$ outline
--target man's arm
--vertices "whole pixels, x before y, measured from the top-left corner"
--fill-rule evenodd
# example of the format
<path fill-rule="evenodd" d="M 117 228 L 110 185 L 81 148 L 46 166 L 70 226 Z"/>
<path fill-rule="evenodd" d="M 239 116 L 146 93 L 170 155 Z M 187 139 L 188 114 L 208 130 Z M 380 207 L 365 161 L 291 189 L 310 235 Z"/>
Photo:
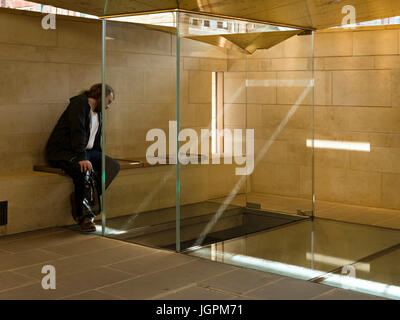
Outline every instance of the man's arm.
<path fill-rule="evenodd" d="M 86 139 L 85 118 L 86 120 L 85 107 L 78 101 L 72 101 L 69 106 L 68 118 L 70 126 L 71 132 L 70 131 L 71 137 L 71 141 L 72 149 L 75 154 L 74 160 L 78 162 L 80 161 L 87 160 L 85 151 L 86 145 Z"/>

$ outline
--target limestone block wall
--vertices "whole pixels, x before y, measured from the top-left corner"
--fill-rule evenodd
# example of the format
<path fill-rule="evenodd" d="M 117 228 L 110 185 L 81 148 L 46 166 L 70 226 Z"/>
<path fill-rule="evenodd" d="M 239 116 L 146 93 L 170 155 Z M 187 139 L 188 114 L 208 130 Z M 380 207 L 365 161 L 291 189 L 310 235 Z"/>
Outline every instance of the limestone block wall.
<path fill-rule="evenodd" d="M 72 183 L 63 176 L 37 172 L 36 174 L 14 175 L 0 175 L 0 197 L 1 201 L 8 201 L 8 223 L 4 226 L 0 226 L 0 236 L 57 226 L 62 226 L 74 224 L 71 214 L 69 196 L 72 191 Z"/>
<path fill-rule="evenodd" d="M 312 36 L 295 36 L 268 50 L 258 50 L 253 55 L 247 56 L 229 51 L 228 71 L 225 75 L 225 126 L 232 126 L 238 125 L 253 129 L 255 134 L 255 159 L 256 165 L 249 184 L 252 192 L 307 198 L 311 200 L 312 173 L 311 168 L 312 156 L 311 149 L 306 147 L 306 140 L 312 138 L 312 113 L 313 93 L 309 86 L 312 78 Z M 298 208 L 308 210 L 311 208 Z"/>
<path fill-rule="evenodd" d="M 59 117 L 65 109 L 70 98 L 93 84 L 101 81 L 101 26 L 99 21 L 57 15 L 56 30 L 44 30 L 41 26 L 42 14 L 6 9 L 1 9 L 0 14 L 0 149 L 0 201 L 9 201 L 9 226 L 0 228 L 0 233 L 12 233 L 71 223 L 69 208 L 69 194 L 72 190 L 72 182 L 66 178 L 52 175 L 33 173 L 33 164 L 45 164 L 44 149 L 47 140 Z M 173 35 L 136 26 L 114 22 L 107 24 L 107 36 L 106 75 L 107 81 L 115 89 L 116 99 L 107 113 L 106 134 L 107 138 L 106 153 L 114 157 L 129 158 L 145 158 L 145 151 L 151 143 L 145 141 L 147 131 L 152 128 L 160 128 L 168 132 L 168 120 L 176 120 L 176 41 Z M 226 50 L 183 38 L 181 56 L 181 126 L 197 129 L 209 127 L 211 118 L 211 71 L 227 71 Z M 167 207 L 175 206 L 176 175 L 174 167 L 130 170 L 119 175 L 107 193 L 107 203 L 109 214 L 113 216 Z M 196 202 L 223 195 L 230 191 L 234 182 L 233 167 L 220 169 L 215 166 L 190 166 L 182 170 L 181 179 L 182 204 Z M 49 201 L 39 201 L 47 195 Z M 51 193 L 49 187 L 58 186 Z M 54 218 L 48 218 L 56 211 Z M 37 192 L 29 193 L 34 188 Z"/>
<path fill-rule="evenodd" d="M 369 143 L 371 148 L 370 152 L 323 149 L 315 149 L 316 199 L 352 204 L 395 209 L 400 209 L 398 193 L 400 186 L 399 164 L 400 156 L 400 126 L 399 73 L 400 67 L 399 44 L 400 31 L 397 26 L 351 29 L 341 29 L 316 32 L 313 47 L 309 36 L 296 36 L 268 50 L 260 50 L 247 58 L 237 54 L 229 54 L 228 71 L 225 77 L 225 89 L 228 95 L 225 99 L 229 119 L 247 118 L 248 127 L 255 128 L 256 140 L 256 154 L 270 142 L 269 150 L 262 156 L 251 179 L 252 191 L 288 196 L 308 198 L 311 193 L 311 150 L 306 147 L 306 140 L 311 138 L 312 122 L 312 111 L 310 105 L 315 102 L 315 138 L 322 140 L 347 141 Z M 304 84 L 312 77 L 312 62 L 315 68 L 315 82 L 314 97 L 309 91 L 300 99 L 305 88 Z M 285 124 L 276 139 L 270 140 L 281 124 Z M 247 89 L 244 82 L 247 76 L 248 82 Z"/>
<path fill-rule="evenodd" d="M 316 150 L 316 189 L 318 198 L 348 203 L 377 207 L 400 209 L 398 193 L 400 189 L 400 127 L 399 72 L 400 64 L 399 47 L 400 31 L 398 27 L 390 26 L 385 28 L 363 29 L 346 32 L 326 32 L 317 34 L 315 46 L 317 80 L 322 79 L 323 95 L 317 99 L 316 110 L 316 138 L 334 140 L 364 142 L 370 143 L 371 148 L 370 152 Z M 327 47 L 327 42 L 334 43 Z"/>

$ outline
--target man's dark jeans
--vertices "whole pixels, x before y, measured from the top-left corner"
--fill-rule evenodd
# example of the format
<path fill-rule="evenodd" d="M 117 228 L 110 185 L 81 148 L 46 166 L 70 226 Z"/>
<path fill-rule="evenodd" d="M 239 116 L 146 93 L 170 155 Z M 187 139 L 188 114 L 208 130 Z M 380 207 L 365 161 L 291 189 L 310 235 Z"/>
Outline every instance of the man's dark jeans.
<path fill-rule="evenodd" d="M 60 168 L 64 170 L 73 180 L 75 188 L 75 192 L 76 214 L 78 221 L 82 221 L 84 217 L 83 216 L 83 207 L 84 181 L 85 173 L 82 173 L 80 167 L 79 162 L 73 161 L 58 160 L 56 161 L 49 161 L 49 164 L 53 167 Z M 110 184 L 120 171 L 120 166 L 118 162 L 110 157 L 105 156 L 105 188 L 107 189 Z M 99 186 L 101 186 L 102 161 L 102 153 L 98 151 L 92 150 L 86 150 L 86 156 L 87 160 L 91 162 L 98 179 L 97 184 Z M 99 190 L 100 195 L 102 190 Z"/>

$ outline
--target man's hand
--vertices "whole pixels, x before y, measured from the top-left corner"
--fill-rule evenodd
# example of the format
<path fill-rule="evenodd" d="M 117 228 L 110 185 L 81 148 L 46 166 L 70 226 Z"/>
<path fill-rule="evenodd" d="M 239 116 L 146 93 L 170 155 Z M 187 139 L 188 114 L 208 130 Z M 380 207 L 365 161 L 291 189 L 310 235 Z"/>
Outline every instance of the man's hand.
<path fill-rule="evenodd" d="M 87 171 L 91 172 L 92 170 L 92 165 L 90 161 L 86 160 L 82 161 L 79 162 L 79 163 L 81 170 L 82 173 L 86 173 L 86 171 Z"/>

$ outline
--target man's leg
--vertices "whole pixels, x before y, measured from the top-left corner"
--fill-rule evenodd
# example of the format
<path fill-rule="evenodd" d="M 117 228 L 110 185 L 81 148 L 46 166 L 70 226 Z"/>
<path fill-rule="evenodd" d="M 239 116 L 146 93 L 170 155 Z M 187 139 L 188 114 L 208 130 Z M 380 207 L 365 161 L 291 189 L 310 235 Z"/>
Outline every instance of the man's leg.
<path fill-rule="evenodd" d="M 79 223 L 83 220 L 83 206 L 82 201 L 83 203 L 84 185 L 84 173 L 81 172 L 79 163 L 75 162 L 67 161 L 49 161 L 51 166 L 63 169 L 73 180 L 74 186 L 75 214 L 73 214 L 73 217 L 76 222 Z"/>

